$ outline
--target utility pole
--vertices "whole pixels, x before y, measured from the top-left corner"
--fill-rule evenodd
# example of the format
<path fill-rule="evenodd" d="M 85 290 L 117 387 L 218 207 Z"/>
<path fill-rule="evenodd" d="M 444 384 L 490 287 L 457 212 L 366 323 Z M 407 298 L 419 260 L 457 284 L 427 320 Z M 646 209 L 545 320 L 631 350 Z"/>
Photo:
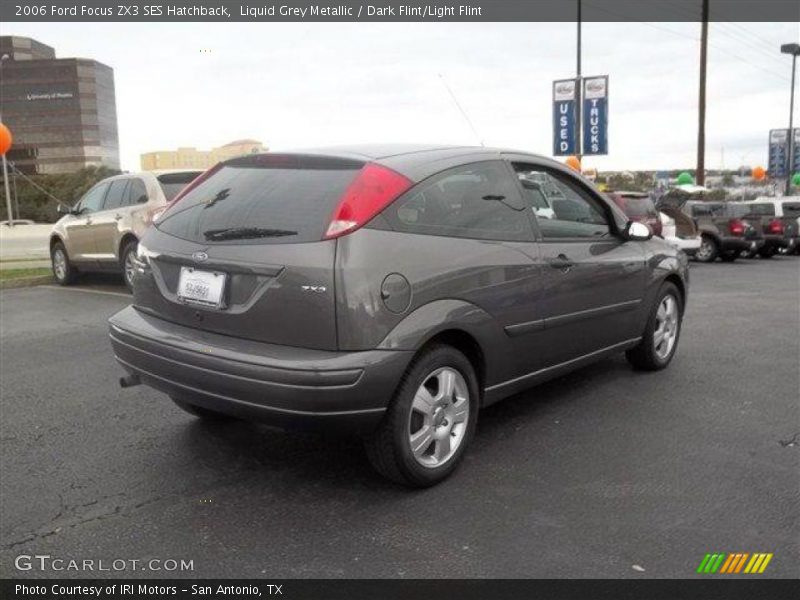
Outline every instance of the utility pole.
<path fill-rule="evenodd" d="M 796 60 L 799 53 L 800 55 L 800 44 L 785 44 L 781 46 L 781 53 L 792 54 L 792 70 L 790 99 L 789 122 L 788 136 L 787 179 L 785 195 L 790 195 L 792 186 L 794 154 L 794 139 L 793 120 L 794 102 L 795 82 Z"/>
<path fill-rule="evenodd" d="M 8 218 L 8 225 L 11 229 L 14 225 L 14 219 L 12 213 L 12 206 L 9 188 L 7 162 L 5 152 L 2 155 L 2 168 Z M 9 58 L 9 55 L 5 54 L 0 57 L 0 80 L 2 80 L 2 68 L 3 62 Z M 0 95 L 0 111 L 2 105 L 2 98 Z M 2 123 L 2 113 L 0 112 L 0 123 Z"/>
<path fill-rule="evenodd" d="M 707 46 L 709 11 L 709 0 L 702 0 L 702 21 L 700 63 L 699 104 L 699 112 L 697 146 L 696 184 L 702 186 L 705 182 L 705 124 L 706 102 L 706 81 L 707 59 Z"/>
<path fill-rule="evenodd" d="M 582 158 L 582 107 L 582 96 L 583 92 L 582 87 L 581 56 L 582 30 L 581 32 L 582 22 L 582 0 L 577 0 L 577 57 L 576 80 L 576 117 L 575 121 L 576 127 L 575 137 L 576 149 L 576 156 L 580 162 Z"/>

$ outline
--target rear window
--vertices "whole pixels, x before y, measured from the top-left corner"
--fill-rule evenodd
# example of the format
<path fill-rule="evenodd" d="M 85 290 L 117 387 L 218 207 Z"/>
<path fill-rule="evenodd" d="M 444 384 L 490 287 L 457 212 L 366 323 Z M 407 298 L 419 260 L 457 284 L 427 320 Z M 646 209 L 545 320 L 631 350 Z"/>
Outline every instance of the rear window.
<path fill-rule="evenodd" d="M 729 204 L 731 216 L 737 217 L 756 216 L 775 216 L 775 210 L 772 204 L 763 204 Z"/>
<path fill-rule="evenodd" d="M 184 172 L 163 174 L 157 177 L 160 185 L 167 201 L 171 201 L 182 189 L 202 173 L 201 171 L 194 171 L 190 172 Z"/>
<path fill-rule="evenodd" d="M 718 217 L 722 217 L 726 216 L 726 207 L 722 204 L 701 203 L 699 204 L 695 204 L 691 206 L 691 212 L 693 217 L 711 216 Z"/>
<path fill-rule="evenodd" d="M 793 217 L 800 217 L 800 203 L 784 203 L 783 206 L 784 216 Z"/>
<path fill-rule="evenodd" d="M 275 155 L 265 154 L 234 159 L 219 166 L 217 170 L 183 197 L 158 221 L 157 228 L 168 234 L 197 243 L 252 244 L 293 243 L 321 240 L 335 206 L 364 163 L 357 161 L 324 157 Z"/>

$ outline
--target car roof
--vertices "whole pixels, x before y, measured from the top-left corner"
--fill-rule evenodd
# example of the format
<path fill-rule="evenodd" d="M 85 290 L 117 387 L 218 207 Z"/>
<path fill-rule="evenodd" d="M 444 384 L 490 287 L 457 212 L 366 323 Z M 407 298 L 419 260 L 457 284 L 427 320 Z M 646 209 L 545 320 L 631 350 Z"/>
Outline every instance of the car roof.
<path fill-rule="evenodd" d="M 529 159 L 533 162 L 545 165 L 552 169 L 567 172 L 574 176 L 582 177 L 561 163 L 547 157 L 529 152 L 510 149 L 477 146 L 433 144 L 357 144 L 292 150 L 283 152 L 270 150 L 269 155 L 309 155 L 351 159 L 366 162 L 376 162 L 399 172 L 415 181 L 419 181 L 439 171 L 465 164 L 487 160 L 497 160 L 506 155 L 515 159 Z"/>

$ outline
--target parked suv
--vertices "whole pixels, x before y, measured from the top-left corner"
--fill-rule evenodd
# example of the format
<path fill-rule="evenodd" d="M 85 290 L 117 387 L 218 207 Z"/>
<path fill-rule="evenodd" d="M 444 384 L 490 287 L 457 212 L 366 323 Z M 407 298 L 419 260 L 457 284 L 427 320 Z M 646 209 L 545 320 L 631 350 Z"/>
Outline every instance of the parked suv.
<path fill-rule="evenodd" d="M 800 197 L 762 197 L 740 204 L 751 207 L 752 212 L 759 213 L 769 228 L 776 231 L 780 228 L 773 221 L 778 221 L 782 222 L 784 236 L 787 243 L 778 245 L 777 250 L 779 254 L 787 255 L 800 253 Z"/>
<path fill-rule="evenodd" d="M 694 258 L 701 262 L 712 262 L 719 257 L 722 261 L 730 262 L 739 257 L 741 253 L 750 249 L 752 245 L 759 247 L 763 243 L 763 239 L 755 228 L 740 218 L 731 216 L 725 203 L 689 200 L 683 204 L 682 210 L 694 219 L 701 234 L 701 246 L 697 251 Z"/>
<path fill-rule="evenodd" d="M 363 434 L 372 464 L 388 478 L 416 486 L 432 485 L 453 472 L 475 431 L 479 409 L 542 381 L 624 350 L 634 367 L 651 370 L 666 368 L 676 351 L 687 293 L 688 273 L 686 256 L 655 237 L 641 223 L 631 222 L 587 180 L 554 161 L 534 155 L 481 148 L 355 147 L 298 154 L 256 154 L 225 161 L 193 182 L 146 233 L 138 247 L 133 304 L 110 318 L 110 338 L 116 358 L 128 373 L 120 382 L 125 387 L 143 382 L 168 394 L 178 406 L 199 417 L 257 419 L 286 427 L 338 428 Z M 541 189 L 522 185 L 535 171 L 559 189 L 560 198 L 552 201 L 553 218 L 537 218 Z"/>
<path fill-rule="evenodd" d="M 64 216 L 54 225 L 50 238 L 50 250 L 53 272 L 58 283 L 66 285 L 71 283 L 79 271 L 121 271 L 128 287 L 132 286 L 133 264 L 137 244 L 145 230 L 180 190 L 202 172 L 195 170 L 181 170 L 124 174 L 108 178 L 96 184 L 71 208 L 59 204 L 59 213 Z"/>

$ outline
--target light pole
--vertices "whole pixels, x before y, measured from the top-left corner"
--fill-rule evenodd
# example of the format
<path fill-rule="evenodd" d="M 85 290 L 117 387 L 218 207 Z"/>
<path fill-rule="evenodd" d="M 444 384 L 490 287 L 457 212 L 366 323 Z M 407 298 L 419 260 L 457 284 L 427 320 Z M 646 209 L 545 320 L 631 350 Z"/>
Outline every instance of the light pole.
<path fill-rule="evenodd" d="M 796 59 L 800 52 L 800 44 L 794 43 L 781 45 L 781 53 L 792 55 L 792 70 L 790 100 L 789 125 L 788 136 L 788 154 L 787 159 L 788 163 L 787 172 L 787 181 L 785 195 L 790 195 L 793 175 L 792 171 L 794 155 L 794 143 L 793 120 L 795 82 Z"/>
<path fill-rule="evenodd" d="M 2 167 L 6 200 L 8 219 L 9 228 L 14 226 L 14 219 L 12 213 L 12 207 L 9 187 L 6 155 L 4 151 L 2 155 Z M 9 55 L 5 54 L 0 57 L 0 81 L 2 81 L 2 68 L 3 64 L 9 57 Z M 2 104 L 2 97 L 0 97 L 0 123 L 2 123 L 2 114 L 1 110 Z"/>

